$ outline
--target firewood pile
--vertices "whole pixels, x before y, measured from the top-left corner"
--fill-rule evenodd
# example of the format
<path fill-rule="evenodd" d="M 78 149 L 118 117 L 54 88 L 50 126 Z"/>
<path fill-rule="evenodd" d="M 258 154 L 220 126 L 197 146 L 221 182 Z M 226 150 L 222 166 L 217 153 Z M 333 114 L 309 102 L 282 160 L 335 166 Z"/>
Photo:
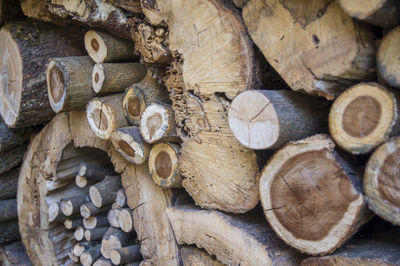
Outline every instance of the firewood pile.
<path fill-rule="evenodd" d="M 315 0 L 311 1 L 281 0 L 0 0 L 0 226 L 0 259 L 3 265 L 327 265 L 400 265 L 400 74 L 400 2 L 389 0 Z"/>

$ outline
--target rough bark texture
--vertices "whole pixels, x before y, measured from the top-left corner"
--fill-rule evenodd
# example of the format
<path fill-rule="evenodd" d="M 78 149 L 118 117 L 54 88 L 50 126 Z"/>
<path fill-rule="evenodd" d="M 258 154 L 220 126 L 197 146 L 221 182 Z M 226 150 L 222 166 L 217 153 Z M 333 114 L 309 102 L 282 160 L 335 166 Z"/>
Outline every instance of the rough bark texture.
<path fill-rule="evenodd" d="M 250 35 L 268 61 L 292 89 L 324 97 L 331 100 L 337 96 L 350 84 L 356 81 L 374 78 L 375 64 L 375 57 L 374 40 L 372 34 L 343 12 L 336 0 L 316 0 L 311 2 L 286 0 L 282 1 L 269 0 L 265 1 L 257 0 L 250 0 L 243 9 L 242 15 Z"/>
<path fill-rule="evenodd" d="M 17 202 L 15 198 L 13 199 L 1 200 L 0 203 L 0 222 L 8 221 L 17 220 L 18 215 L 17 212 Z"/>
<path fill-rule="evenodd" d="M 8 171 L 19 164 L 22 160 L 27 147 L 25 146 L 18 146 L 6 152 L 0 152 L 0 174 L 6 173 Z"/>
<path fill-rule="evenodd" d="M 229 128 L 227 116 L 227 110 L 231 100 L 241 91 L 252 88 L 258 82 L 251 43 L 239 16 L 233 12 L 222 1 L 208 1 L 204 0 L 188 1 L 174 1 L 158 0 L 151 5 L 147 0 L 142 3 L 143 12 L 152 24 L 158 24 L 163 20 L 169 25 L 169 49 L 177 52 L 166 82 L 173 104 L 178 132 L 184 141 L 181 151 L 180 171 L 184 177 L 183 185 L 199 206 L 206 208 L 220 209 L 230 212 L 245 212 L 253 208 L 258 203 L 258 186 L 256 156 L 254 152 L 245 148 L 237 142 Z M 219 167 L 222 160 L 225 165 L 224 170 Z"/>
<path fill-rule="evenodd" d="M 8 128 L 4 122 L 0 117 L 0 152 L 4 152 L 14 148 L 18 146 L 22 146 L 26 147 L 33 130 L 31 129 L 33 128 L 19 129 L 15 130 Z"/>
<path fill-rule="evenodd" d="M 113 4 L 113 5 L 131 12 L 134 13 L 142 13 L 140 2 L 140 0 L 108 0 L 109 2 Z"/>
<path fill-rule="evenodd" d="M 30 262 L 23 245 L 20 241 L 16 241 L 12 243 L 5 246 L 1 248 L 0 249 L 2 265 L 5 266 L 19 265 L 20 266 L 29 266 L 33 265 Z"/>
<path fill-rule="evenodd" d="M 20 239 L 20 234 L 19 230 L 18 221 L 14 220 L 10 221 L 2 222 L 0 224 L 0 228 L 2 228 L 2 230 L 0 232 L 0 243 L 4 243 L 19 239 Z"/>
<path fill-rule="evenodd" d="M 400 88 L 400 75 L 398 55 L 400 51 L 400 43 L 399 39 L 400 35 L 400 25 L 387 33 L 381 41 L 378 49 L 377 60 L 377 67 L 379 76 L 387 83 L 391 86 L 398 88 Z M 400 18 L 400 14 L 398 17 Z"/>
<path fill-rule="evenodd" d="M 194 266 L 198 265 L 209 266 L 223 266 L 224 264 L 222 263 L 202 249 L 196 247 L 190 246 L 183 246 L 181 249 L 181 255 L 183 266 Z"/>
<path fill-rule="evenodd" d="M 24 15 L 30 18 L 44 21 L 49 22 L 60 25 L 65 24 L 67 21 L 53 14 L 48 10 L 48 6 L 47 5 L 48 1 L 38 0 L 20 0 L 21 7 Z M 10 0 L 17 3 L 19 1 Z"/>
<path fill-rule="evenodd" d="M 80 55 L 84 54 L 82 30 L 73 27 L 63 28 L 37 21 L 25 20 L 26 21 L 15 22 L 3 27 L 0 32 L 1 39 L 0 52 L 2 59 L 0 66 L 1 77 L 0 75 L 0 111 L 5 123 L 10 127 L 26 127 L 42 123 L 49 120 L 53 115 L 49 102 L 47 92 L 45 71 L 47 63 L 50 57 Z"/>
<path fill-rule="evenodd" d="M 17 193 L 18 183 L 18 175 L 19 177 L 20 168 L 13 168 L 13 169 L 1 175 L 0 176 L 0 197 L 1 201 L 2 199 L 15 198 Z"/>

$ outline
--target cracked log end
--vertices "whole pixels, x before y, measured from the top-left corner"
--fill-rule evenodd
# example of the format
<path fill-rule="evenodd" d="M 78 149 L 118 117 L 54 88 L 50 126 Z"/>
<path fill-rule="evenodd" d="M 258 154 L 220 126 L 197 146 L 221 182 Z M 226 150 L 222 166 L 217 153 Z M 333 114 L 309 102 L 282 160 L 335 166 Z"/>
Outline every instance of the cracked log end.
<path fill-rule="evenodd" d="M 140 122 L 140 130 L 144 140 L 148 143 L 153 143 L 161 139 L 170 133 L 170 132 L 174 127 L 174 123 L 173 114 L 171 109 L 161 104 L 154 103 L 147 107 L 143 113 Z"/>
<path fill-rule="evenodd" d="M 101 90 L 103 86 L 105 79 L 104 65 L 102 64 L 97 63 L 94 67 L 93 69 L 92 76 L 92 84 L 93 90 L 97 93 L 99 93 Z"/>
<path fill-rule="evenodd" d="M 354 154 L 368 153 L 374 148 L 387 140 L 395 126 L 398 114 L 396 109 L 397 103 L 394 95 L 382 86 L 375 83 L 360 83 L 348 89 L 336 99 L 332 106 L 329 117 L 329 126 L 332 137 L 339 146 L 348 151 Z"/>
<path fill-rule="evenodd" d="M 114 130 L 115 126 L 114 120 L 115 120 L 113 112 L 108 107 L 108 106 L 98 99 L 92 99 L 88 104 L 86 112 L 88 121 L 91 128 L 94 134 L 100 138 L 105 139 L 109 139 L 113 130 Z"/>
<path fill-rule="evenodd" d="M 279 237 L 287 243 L 305 253 L 313 255 L 331 253 L 356 232 L 359 226 L 367 221 L 364 216 L 365 204 L 364 198 L 360 189 L 360 178 L 347 162 L 334 151 L 334 142 L 326 135 L 317 135 L 295 142 L 290 142 L 275 154 L 263 170 L 260 182 L 260 195 L 266 218 Z"/>

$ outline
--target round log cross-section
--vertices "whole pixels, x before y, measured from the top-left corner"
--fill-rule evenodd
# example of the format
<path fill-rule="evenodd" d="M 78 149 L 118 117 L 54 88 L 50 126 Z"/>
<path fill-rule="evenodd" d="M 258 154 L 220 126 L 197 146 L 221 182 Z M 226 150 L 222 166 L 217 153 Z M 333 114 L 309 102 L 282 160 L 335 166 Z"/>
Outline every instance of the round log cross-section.
<path fill-rule="evenodd" d="M 316 135 L 296 142 L 291 142 L 275 153 L 263 170 L 260 182 L 260 195 L 266 218 L 279 236 L 288 244 L 305 253 L 314 255 L 330 253 L 336 249 L 358 229 L 367 220 L 365 215 L 366 205 L 361 189 L 361 180 L 353 166 L 343 159 L 334 149 L 334 143 L 325 135 Z"/>

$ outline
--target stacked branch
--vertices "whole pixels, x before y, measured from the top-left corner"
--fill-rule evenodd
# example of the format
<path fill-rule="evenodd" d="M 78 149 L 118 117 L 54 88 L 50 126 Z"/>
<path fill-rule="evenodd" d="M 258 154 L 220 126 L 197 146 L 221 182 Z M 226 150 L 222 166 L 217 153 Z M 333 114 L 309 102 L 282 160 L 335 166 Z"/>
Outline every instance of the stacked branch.
<path fill-rule="evenodd" d="M 396 88 L 400 88 L 400 76 L 398 55 L 400 50 L 399 45 L 400 29 L 400 25 L 387 33 L 381 41 L 378 49 L 377 58 L 377 68 L 379 76 L 383 79 L 384 82 L 391 86 Z M 398 10 L 400 13 L 400 6 Z"/>

